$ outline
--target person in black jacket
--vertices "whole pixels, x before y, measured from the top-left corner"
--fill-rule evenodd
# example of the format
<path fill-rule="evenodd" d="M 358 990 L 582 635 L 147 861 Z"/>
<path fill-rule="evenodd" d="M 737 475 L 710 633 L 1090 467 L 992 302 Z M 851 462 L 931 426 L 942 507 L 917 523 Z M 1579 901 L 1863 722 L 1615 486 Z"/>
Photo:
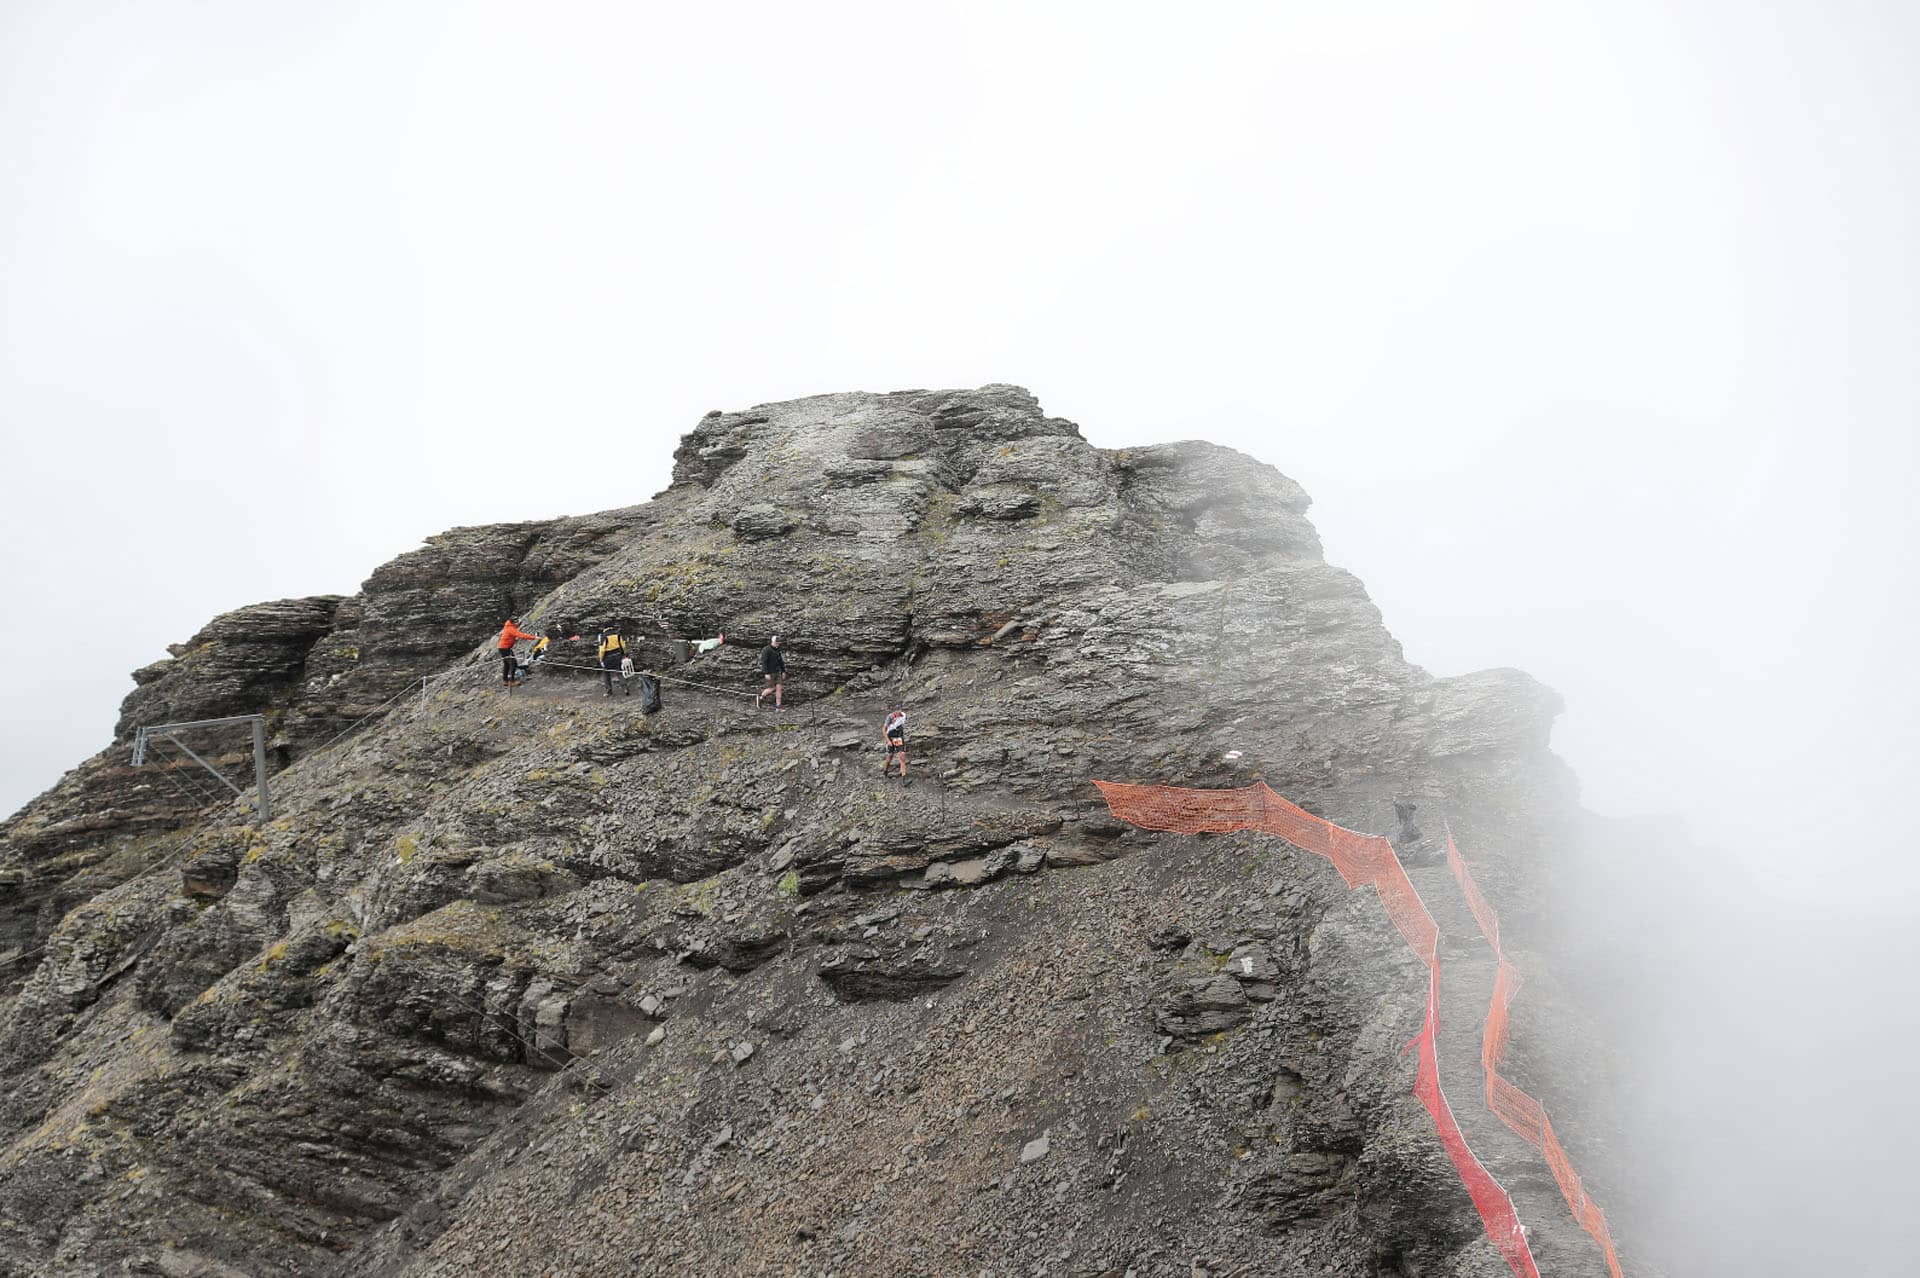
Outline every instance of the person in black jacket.
<path fill-rule="evenodd" d="M 888 777 L 890 766 L 897 757 L 899 764 L 898 774 L 904 785 L 911 785 L 908 775 L 906 732 L 906 716 L 903 706 L 895 703 L 883 723 L 883 742 L 886 752 L 882 767 L 882 778 Z"/>
<path fill-rule="evenodd" d="M 774 709 L 783 709 L 782 702 L 784 678 L 786 670 L 784 654 L 780 646 L 780 636 L 774 635 L 759 654 L 759 669 L 763 676 L 763 688 L 755 695 L 755 709 L 760 707 L 765 696 L 771 691 L 774 698 Z"/>

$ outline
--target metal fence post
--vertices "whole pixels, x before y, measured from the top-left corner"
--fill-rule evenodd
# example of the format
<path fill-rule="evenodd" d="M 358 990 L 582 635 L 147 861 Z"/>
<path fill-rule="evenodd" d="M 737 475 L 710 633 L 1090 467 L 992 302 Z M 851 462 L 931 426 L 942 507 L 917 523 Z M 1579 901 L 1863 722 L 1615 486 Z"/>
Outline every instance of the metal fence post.
<path fill-rule="evenodd" d="M 256 716 L 252 723 L 252 734 L 257 791 L 256 808 L 259 822 L 264 825 L 271 820 L 271 816 L 266 759 L 264 719 Z"/>

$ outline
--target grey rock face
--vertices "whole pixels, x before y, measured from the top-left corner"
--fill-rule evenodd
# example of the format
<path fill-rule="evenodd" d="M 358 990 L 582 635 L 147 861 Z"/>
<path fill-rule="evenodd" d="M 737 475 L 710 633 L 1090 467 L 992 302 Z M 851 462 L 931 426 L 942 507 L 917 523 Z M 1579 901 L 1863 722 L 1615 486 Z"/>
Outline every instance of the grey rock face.
<path fill-rule="evenodd" d="M 133 672 L 137 686 L 123 703 L 112 747 L 82 764 L 51 791 L 0 824 L 0 945 L 38 950 L 63 912 L 145 868 L 143 843 L 161 840 L 184 825 L 228 804 L 229 795 L 174 747 L 161 746 L 156 766 L 140 771 L 129 767 L 130 738 L 136 726 L 266 712 L 273 727 L 273 766 L 284 766 L 483 643 L 508 615 L 525 611 L 546 590 L 597 562 L 646 517 L 630 509 L 577 519 L 451 530 L 376 571 L 356 597 L 325 596 L 252 605 L 218 617 L 162 661 Z M 194 737 L 194 748 L 236 780 L 251 782 L 251 747 L 243 730 Z"/>
<path fill-rule="evenodd" d="M 142 668 L 133 674 L 139 687 L 125 699 L 115 738 L 128 737 L 138 724 L 180 721 L 259 712 L 261 708 L 287 700 L 314 645 L 332 630 L 343 601 L 339 596 L 324 596 L 252 605 L 218 617 L 186 643 L 171 646 L 171 659 Z"/>
<path fill-rule="evenodd" d="M 1411 1088 L 1425 981 L 1369 893 L 1349 893 L 1323 861 L 1253 837 L 1163 838 L 1112 821 L 1093 778 L 1225 787 L 1260 779 L 1342 824 L 1430 843 L 1446 824 L 1474 842 L 1483 887 L 1524 901 L 1533 858 L 1580 820 L 1570 781 L 1545 748 L 1556 699 L 1517 671 L 1437 679 L 1407 663 L 1356 579 L 1324 562 L 1299 487 L 1269 467 L 1204 443 L 1100 451 L 1014 386 L 827 396 L 704 417 L 675 452 L 674 486 L 647 505 L 578 519 L 453 530 L 375 572 L 358 595 L 238 609 L 138 678 L 119 730 L 154 717 L 267 709 L 277 728 L 276 821 L 172 796 L 163 776 L 106 751 L 0 827 L 0 940 L 10 985 L 0 1051 L 14 1086 L 0 1106 L 0 1248 L 22 1272 L 460 1273 L 493 1272 L 1176 1272 L 1201 1255 L 1211 1271 L 1489 1275 L 1491 1250 Z M 1560 1274 L 1601 1272 L 1528 1150 L 1471 1110 L 1489 968 L 1448 951 L 1444 1079 L 1483 1159 L 1511 1185 Z M 572 635 L 615 624 L 668 683 L 660 714 L 555 669 L 508 693 L 485 658 L 507 614 Z M 912 785 L 880 776 L 879 722 L 893 703 L 908 709 Z M 753 708 L 758 648 L 776 632 L 788 654 L 787 709 Z M 682 639 L 725 631 L 728 644 L 687 662 Z M 1578 1155 L 1592 1116 L 1555 1114 Z M 1444 900 L 1445 869 L 1416 869 L 1423 895 Z M 1436 908 L 1450 940 L 1472 926 Z M 1590 1158 L 1589 1183 L 1619 1188 Z"/>

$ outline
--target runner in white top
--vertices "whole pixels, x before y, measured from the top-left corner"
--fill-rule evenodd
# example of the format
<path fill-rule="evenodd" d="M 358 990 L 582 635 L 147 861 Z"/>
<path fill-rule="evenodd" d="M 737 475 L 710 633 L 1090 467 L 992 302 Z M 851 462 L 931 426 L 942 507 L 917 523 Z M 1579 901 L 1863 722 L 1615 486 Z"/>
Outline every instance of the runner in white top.
<path fill-rule="evenodd" d="M 888 755 L 883 763 L 883 778 L 889 775 L 890 766 L 897 755 L 899 762 L 899 775 L 904 785 L 909 785 L 906 734 L 906 715 L 903 708 L 896 705 L 887 716 L 883 724 L 883 740 Z"/>

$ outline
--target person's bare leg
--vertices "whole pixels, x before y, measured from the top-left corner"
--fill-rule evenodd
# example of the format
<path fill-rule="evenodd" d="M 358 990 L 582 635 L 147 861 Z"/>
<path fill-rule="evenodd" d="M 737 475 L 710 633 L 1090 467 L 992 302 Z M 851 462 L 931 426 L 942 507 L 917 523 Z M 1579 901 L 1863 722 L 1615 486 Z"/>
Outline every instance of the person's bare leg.
<path fill-rule="evenodd" d="M 782 701 L 784 682 L 784 678 L 780 677 L 775 680 L 774 686 L 775 706 L 777 710 L 782 708 Z"/>

